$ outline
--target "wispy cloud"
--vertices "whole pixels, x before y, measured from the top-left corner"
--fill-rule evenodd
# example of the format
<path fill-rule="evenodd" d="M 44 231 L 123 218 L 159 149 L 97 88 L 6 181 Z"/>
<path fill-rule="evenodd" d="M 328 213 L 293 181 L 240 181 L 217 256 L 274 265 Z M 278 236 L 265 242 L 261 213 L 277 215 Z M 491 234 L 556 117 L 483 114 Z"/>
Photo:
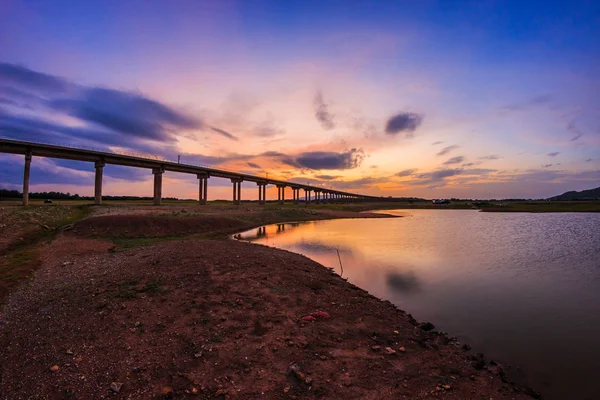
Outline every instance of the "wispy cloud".
<path fill-rule="evenodd" d="M 442 156 L 447 154 L 456 149 L 460 148 L 460 146 L 456 145 L 451 145 L 445 147 L 436 154 L 438 156 Z"/>
<path fill-rule="evenodd" d="M 419 170 L 417 169 L 406 169 L 396 173 L 395 176 L 399 177 L 403 177 L 410 176 L 414 174 Z"/>
<path fill-rule="evenodd" d="M 584 135 L 583 132 L 578 129 L 575 125 L 575 121 L 571 120 L 567 125 L 567 130 L 574 135 L 569 141 L 573 142 L 578 140 Z"/>
<path fill-rule="evenodd" d="M 529 100 L 522 103 L 518 103 L 510 105 L 505 106 L 501 109 L 508 111 L 521 111 L 526 110 L 533 107 L 542 105 L 550 103 L 554 100 L 554 95 L 549 93 L 544 93 L 546 94 L 541 94 L 534 97 Z"/>
<path fill-rule="evenodd" d="M 489 156 L 484 156 L 477 158 L 480 160 L 497 160 L 501 158 L 500 156 L 496 155 L 487 155 Z"/>
<path fill-rule="evenodd" d="M 559 152 L 551 152 L 546 154 L 548 155 L 546 156 L 555 157 L 561 153 Z"/>
<path fill-rule="evenodd" d="M 464 161 L 464 157 L 462 156 L 455 156 L 457 157 L 453 157 L 444 162 L 443 165 L 447 165 L 458 164 L 462 163 Z"/>
<path fill-rule="evenodd" d="M 222 129 L 217 128 L 215 127 L 211 127 L 212 130 L 218 133 L 223 136 L 232 140 L 236 141 L 240 140 L 237 137 L 230 133 Z"/>
<path fill-rule="evenodd" d="M 314 100 L 315 112 L 315 116 L 316 118 L 324 129 L 328 130 L 335 129 L 334 116 L 329 110 L 328 105 L 324 101 L 323 96 L 321 91 L 318 91 L 315 96 Z"/>

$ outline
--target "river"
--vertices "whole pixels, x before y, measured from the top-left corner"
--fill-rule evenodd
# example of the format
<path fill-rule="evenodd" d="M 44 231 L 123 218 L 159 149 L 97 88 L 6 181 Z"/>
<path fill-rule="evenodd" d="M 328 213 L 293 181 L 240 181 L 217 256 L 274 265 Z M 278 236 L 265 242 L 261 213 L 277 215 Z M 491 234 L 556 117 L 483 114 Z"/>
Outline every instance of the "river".
<path fill-rule="evenodd" d="M 397 210 L 384 212 L 404 218 L 334 220 L 271 225 L 242 233 L 239 238 L 299 253 L 340 272 L 339 252 L 343 268 L 343 276 L 356 285 L 412 314 L 417 319 L 434 323 L 437 329 L 446 332 L 505 365 L 513 379 L 523 379 L 547 399 L 597 399 L 600 395 L 600 227 L 600 213 L 485 213 L 469 210 Z"/>

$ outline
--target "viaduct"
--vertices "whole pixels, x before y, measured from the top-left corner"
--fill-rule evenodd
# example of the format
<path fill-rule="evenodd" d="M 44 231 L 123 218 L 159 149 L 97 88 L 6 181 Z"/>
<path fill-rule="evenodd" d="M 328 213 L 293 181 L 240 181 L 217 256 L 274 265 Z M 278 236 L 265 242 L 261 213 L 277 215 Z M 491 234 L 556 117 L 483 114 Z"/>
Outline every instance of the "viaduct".
<path fill-rule="evenodd" d="M 292 182 L 266 178 L 258 176 L 233 172 L 225 170 L 150 158 L 77 148 L 67 146 L 29 142 L 0 138 L 0 153 L 23 154 L 25 158 L 23 184 L 23 205 L 27 207 L 29 200 L 29 188 L 30 168 L 33 156 L 74 160 L 93 162 L 95 166 L 95 204 L 102 204 L 102 196 L 103 169 L 106 164 L 145 168 L 151 170 L 154 177 L 154 193 L 153 200 L 155 205 L 160 205 L 162 196 L 162 176 L 165 171 L 169 171 L 192 174 L 196 175 L 199 182 L 199 204 L 207 204 L 208 178 L 215 177 L 230 179 L 233 186 L 233 203 L 239 205 L 241 201 L 241 181 L 256 182 L 258 188 L 258 200 L 261 205 L 266 203 L 266 185 L 275 185 L 278 189 L 278 200 L 281 205 L 285 203 L 284 188 L 291 187 L 293 194 L 292 202 L 297 205 L 301 200 L 301 190 L 304 190 L 304 203 L 309 204 L 313 196 L 316 203 L 350 200 L 379 199 L 379 197 L 369 196 L 323 188 L 318 186 L 304 185 Z"/>

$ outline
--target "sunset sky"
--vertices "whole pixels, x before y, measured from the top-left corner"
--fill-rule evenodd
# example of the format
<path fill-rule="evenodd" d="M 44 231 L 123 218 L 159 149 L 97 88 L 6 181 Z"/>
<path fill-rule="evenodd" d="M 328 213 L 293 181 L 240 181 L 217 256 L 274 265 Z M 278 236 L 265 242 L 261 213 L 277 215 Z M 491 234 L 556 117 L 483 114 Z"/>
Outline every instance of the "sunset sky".
<path fill-rule="evenodd" d="M 374 195 L 397 196 L 483 198 L 538 198 L 600 186 L 600 1 L 347 1 L 224 1 L 0 1 L 0 137 L 148 154 L 181 161 Z M 93 190 L 93 163 L 34 158 L 32 165 L 32 191 L 57 190 L 91 196 Z M 106 166 L 104 195 L 153 195 L 150 170 Z M 169 172 L 165 174 L 163 196 L 197 197 L 197 177 Z M 21 189 L 23 157 L 0 154 L 0 187 Z M 230 182 L 213 177 L 209 182 L 209 199 L 230 198 Z M 243 199 L 257 198 L 256 184 L 246 184 Z"/>

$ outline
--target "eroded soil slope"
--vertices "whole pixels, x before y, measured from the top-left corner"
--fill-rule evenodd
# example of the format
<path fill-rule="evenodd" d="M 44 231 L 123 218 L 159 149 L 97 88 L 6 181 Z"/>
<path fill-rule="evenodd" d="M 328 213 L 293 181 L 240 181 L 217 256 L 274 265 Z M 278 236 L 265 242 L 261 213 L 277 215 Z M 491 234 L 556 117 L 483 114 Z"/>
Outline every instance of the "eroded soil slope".
<path fill-rule="evenodd" d="M 63 234 L 44 250 L 47 258 L 33 280 L 11 295 L 0 321 L 0 392 L 5 399 L 58 398 L 94 399 L 101 398 L 145 399 L 154 398 L 204 398 L 267 399 L 306 398 L 351 399 L 445 398 L 466 399 L 529 398 L 502 380 L 497 368 L 468 353 L 444 336 L 421 328 L 408 315 L 360 290 L 322 266 L 302 256 L 253 244 L 220 240 L 177 240 L 111 253 L 111 243 Z M 70 246 L 85 247 L 87 251 L 78 255 L 68 251 Z"/>

